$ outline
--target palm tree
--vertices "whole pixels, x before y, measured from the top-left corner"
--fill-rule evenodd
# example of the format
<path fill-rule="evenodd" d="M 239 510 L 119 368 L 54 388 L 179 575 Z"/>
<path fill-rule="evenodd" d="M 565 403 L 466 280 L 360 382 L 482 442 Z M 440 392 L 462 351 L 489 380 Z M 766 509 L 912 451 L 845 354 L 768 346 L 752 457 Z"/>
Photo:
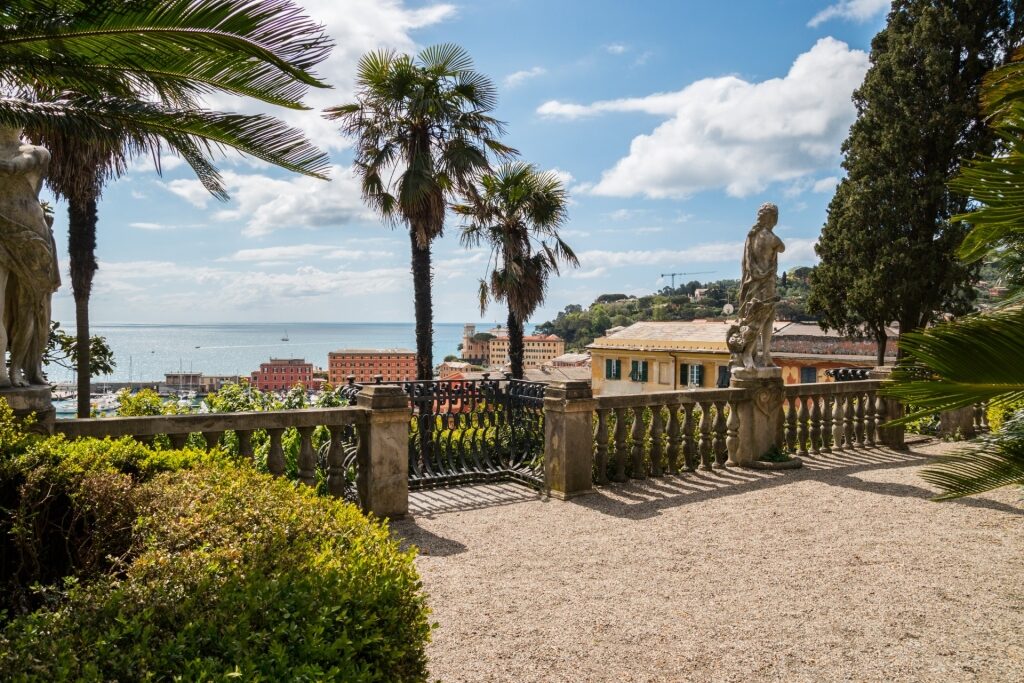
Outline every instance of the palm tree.
<path fill-rule="evenodd" d="M 998 156 L 965 161 L 960 174 L 950 185 L 951 189 L 974 200 L 975 210 L 956 218 L 972 225 L 959 254 L 968 263 L 989 257 L 1011 268 L 1008 281 L 1019 286 L 999 305 L 989 310 L 907 336 L 900 341 L 909 361 L 894 373 L 896 382 L 889 393 L 918 408 L 898 422 L 905 422 L 936 411 L 954 409 L 984 402 L 1013 414 L 998 430 L 921 474 L 942 490 L 937 500 L 957 498 L 1008 485 L 1024 485 L 1024 295 L 1019 268 L 1024 244 L 1024 96 L 1024 50 L 1019 51 L 1007 65 L 987 75 L 980 100 L 1002 147 Z"/>
<path fill-rule="evenodd" d="M 509 355 L 513 379 L 524 379 L 524 324 L 544 301 L 550 274 L 557 274 L 560 261 L 578 267 L 578 258 L 558 233 L 567 216 L 567 196 L 562 183 L 554 173 L 540 172 L 534 166 L 520 161 L 502 164 L 494 173 L 483 173 L 467 193 L 467 202 L 453 206 L 455 213 L 467 218 L 460 238 L 465 246 L 474 247 L 485 241 L 491 248 L 491 262 L 495 264 L 488 279 L 481 279 L 479 293 L 482 316 L 489 298 L 505 302 L 508 308 Z"/>
<path fill-rule="evenodd" d="M 406 224 L 410 237 L 416 325 L 417 379 L 428 380 L 433 376 L 432 355 L 431 242 L 442 234 L 448 202 L 469 185 L 475 174 L 489 169 L 489 152 L 507 158 L 516 152 L 496 139 L 504 130 L 502 124 L 490 115 L 496 104 L 496 92 L 492 80 L 472 69 L 472 60 L 462 48 L 449 44 L 429 47 L 414 56 L 387 51 L 370 52 L 362 57 L 358 65 L 356 102 L 328 109 L 325 116 L 341 122 L 342 133 L 355 138 L 354 166 L 360 175 L 363 198 L 390 225 Z"/>
<path fill-rule="evenodd" d="M 0 124 L 24 127 L 33 140 L 50 148 L 52 159 L 48 183 L 56 195 L 69 201 L 69 250 L 78 342 L 78 414 L 88 416 L 90 371 L 88 303 L 96 267 L 97 204 L 104 184 L 123 173 L 131 157 L 149 153 L 158 164 L 162 147 L 183 156 L 207 188 L 220 199 L 228 198 L 210 157 L 227 146 L 293 171 L 323 177 L 328 159 L 299 133 L 274 118 L 210 112 L 197 105 L 204 94 L 219 92 L 248 96 L 290 108 L 304 108 L 299 100 L 309 86 L 326 87 L 309 71 L 329 54 L 331 40 L 289 0 L 255 3 L 250 0 L 151 0 L 98 3 L 60 2 L 42 12 L 38 1 L 22 0 L 7 4 L 0 14 L 5 31 L 0 37 L 0 66 L 6 88 L 0 100 Z"/>

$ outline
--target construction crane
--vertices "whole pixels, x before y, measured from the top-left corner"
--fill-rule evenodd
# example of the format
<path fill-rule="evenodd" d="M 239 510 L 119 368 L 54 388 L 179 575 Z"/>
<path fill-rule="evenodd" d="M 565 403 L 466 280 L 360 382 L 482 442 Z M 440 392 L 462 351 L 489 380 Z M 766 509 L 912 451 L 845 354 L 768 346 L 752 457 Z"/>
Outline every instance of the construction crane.
<path fill-rule="evenodd" d="M 697 272 L 686 272 L 664 273 L 659 276 L 662 278 L 667 277 L 671 277 L 671 287 L 674 291 L 675 287 L 675 277 L 680 276 L 700 274 L 710 274 L 716 271 L 699 271 Z"/>

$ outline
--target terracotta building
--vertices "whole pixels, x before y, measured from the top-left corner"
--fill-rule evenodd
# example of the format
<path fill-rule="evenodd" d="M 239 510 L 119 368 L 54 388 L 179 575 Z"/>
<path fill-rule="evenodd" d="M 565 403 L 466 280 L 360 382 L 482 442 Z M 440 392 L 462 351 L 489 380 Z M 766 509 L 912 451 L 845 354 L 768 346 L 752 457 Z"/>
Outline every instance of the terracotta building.
<path fill-rule="evenodd" d="M 261 364 L 260 369 L 251 373 L 250 384 L 262 391 L 288 391 L 297 384 L 301 384 L 307 388 L 313 388 L 313 365 L 302 359 L 272 359 L 268 362 Z"/>
<path fill-rule="evenodd" d="M 376 375 L 383 375 L 383 382 L 394 382 L 411 381 L 416 379 L 416 351 L 404 349 L 345 349 L 328 353 L 328 381 L 335 387 L 346 383 L 348 376 L 353 375 L 357 383 L 372 383 Z"/>
<path fill-rule="evenodd" d="M 501 367 L 509 363 L 508 351 L 509 341 L 507 328 L 498 327 L 487 331 L 491 338 L 485 341 L 473 339 L 476 333 L 474 325 L 464 325 L 462 360 L 492 368 Z M 524 368 L 539 368 L 545 363 L 565 353 L 565 341 L 556 335 L 525 335 L 524 340 Z"/>

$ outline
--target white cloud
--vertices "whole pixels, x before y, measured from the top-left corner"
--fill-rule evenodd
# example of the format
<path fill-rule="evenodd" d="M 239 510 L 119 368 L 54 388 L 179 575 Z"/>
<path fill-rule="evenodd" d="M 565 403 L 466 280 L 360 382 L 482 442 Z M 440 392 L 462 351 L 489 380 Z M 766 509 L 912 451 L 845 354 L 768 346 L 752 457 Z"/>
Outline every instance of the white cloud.
<path fill-rule="evenodd" d="M 682 263 L 739 262 L 743 247 L 743 242 L 720 242 L 708 243 L 677 251 L 665 250 L 635 250 L 625 251 L 591 250 L 578 253 L 582 271 L 627 267 L 650 266 L 669 266 Z M 786 251 L 780 255 L 780 262 L 804 264 L 816 262 L 817 258 L 813 248 L 816 240 L 795 238 L 786 240 Z"/>
<path fill-rule="evenodd" d="M 610 43 L 612 44 L 605 45 L 604 48 L 608 53 L 615 55 L 619 55 L 623 54 L 628 51 L 629 47 L 622 43 Z"/>
<path fill-rule="evenodd" d="M 231 197 L 227 207 L 214 213 L 212 219 L 224 222 L 244 220 L 243 234 L 247 236 L 262 236 L 278 230 L 292 228 L 311 228 L 344 224 L 371 217 L 361 200 L 359 182 L 351 169 L 334 166 L 329 170 L 332 180 L 328 182 L 305 176 L 293 176 L 283 179 L 260 174 L 244 174 L 228 171 L 223 172 L 223 181 Z M 163 184 L 169 191 L 180 196 L 199 208 L 206 208 L 211 198 L 198 180 L 177 179 Z"/>
<path fill-rule="evenodd" d="M 157 231 L 170 229 L 174 226 L 170 226 L 158 223 L 146 222 L 134 222 L 129 224 L 129 226 L 138 229 L 150 231 Z"/>
<path fill-rule="evenodd" d="M 528 69 L 517 71 L 505 77 L 503 81 L 506 88 L 515 88 L 530 80 L 547 73 L 546 69 L 539 66 Z"/>
<path fill-rule="evenodd" d="M 864 22 L 889 9 L 892 0 L 840 0 L 840 1 L 824 9 L 815 15 L 807 24 L 811 27 L 816 27 L 823 23 L 832 19 L 841 19 Z"/>
<path fill-rule="evenodd" d="M 839 178 L 832 176 L 824 178 L 815 181 L 812 187 L 813 192 L 818 193 L 828 193 L 832 192 L 839 182 Z"/>
<path fill-rule="evenodd" d="M 361 261 L 385 259 L 392 257 L 393 253 L 386 251 L 373 251 L 345 248 L 334 245 L 310 244 L 299 244 L 271 247 L 243 249 L 217 260 L 223 262 L 249 262 L 265 264 L 273 264 L 314 259 L 356 261 Z"/>
<path fill-rule="evenodd" d="M 754 83 L 733 76 L 700 80 L 679 91 L 582 105 L 553 101 L 542 104 L 537 112 L 548 117 L 572 119 L 608 112 L 640 112 L 669 118 L 649 134 L 637 136 L 631 143 L 629 154 L 606 172 L 590 192 L 608 196 L 685 197 L 701 190 L 724 187 L 731 196 L 744 196 L 764 190 L 770 183 L 792 181 L 837 163 L 841 143 L 856 115 L 849 95 L 861 82 L 868 66 L 868 55 L 828 36 L 797 58 L 785 77 Z"/>

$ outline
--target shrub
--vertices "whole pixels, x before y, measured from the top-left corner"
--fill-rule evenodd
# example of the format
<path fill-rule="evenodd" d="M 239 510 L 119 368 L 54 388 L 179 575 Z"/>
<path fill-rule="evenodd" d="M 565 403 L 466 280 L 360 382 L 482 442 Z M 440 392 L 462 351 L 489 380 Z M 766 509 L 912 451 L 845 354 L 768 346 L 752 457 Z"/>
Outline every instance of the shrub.
<path fill-rule="evenodd" d="M 312 492 L 248 470 L 223 468 L 165 473 L 140 487 L 139 518 L 134 534 L 135 554 L 123 574 L 72 587 L 60 608 L 40 611 L 11 621 L 0 641 L 0 670 L 23 680 L 179 678 L 193 680 L 238 676 L 245 680 L 413 681 L 426 679 L 424 647 L 430 631 L 425 603 L 413 565 L 413 551 L 401 552 L 385 528 L 361 515 L 354 507 L 314 496 Z"/>

